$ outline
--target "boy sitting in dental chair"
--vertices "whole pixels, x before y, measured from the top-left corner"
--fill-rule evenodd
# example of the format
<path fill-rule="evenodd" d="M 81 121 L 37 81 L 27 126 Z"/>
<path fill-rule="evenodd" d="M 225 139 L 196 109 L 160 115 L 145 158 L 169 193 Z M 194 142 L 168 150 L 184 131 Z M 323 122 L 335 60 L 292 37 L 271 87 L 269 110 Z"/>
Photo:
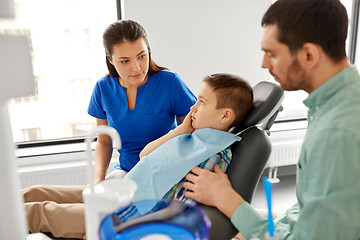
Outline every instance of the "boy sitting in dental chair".
<path fill-rule="evenodd" d="M 144 148 L 140 154 L 140 162 L 124 177 L 134 180 L 138 185 L 138 189 L 135 194 L 134 201 L 165 198 L 175 199 L 193 205 L 198 204 L 194 200 L 186 198 L 183 193 L 184 189 L 180 183 L 184 181 L 184 177 L 193 167 L 198 166 L 212 171 L 217 164 L 225 172 L 231 160 L 231 152 L 230 145 L 241 138 L 227 131 L 232 127 L 240 123 L 253 107 L 253 95 L 252 88 L 248 82 L 236 75 L 228 74 L 214 74 L 204 78 L 202 87 L 199 92 L 198 100 L 184 120 L 182 124 L 162 137 L 150 143 Z"/>

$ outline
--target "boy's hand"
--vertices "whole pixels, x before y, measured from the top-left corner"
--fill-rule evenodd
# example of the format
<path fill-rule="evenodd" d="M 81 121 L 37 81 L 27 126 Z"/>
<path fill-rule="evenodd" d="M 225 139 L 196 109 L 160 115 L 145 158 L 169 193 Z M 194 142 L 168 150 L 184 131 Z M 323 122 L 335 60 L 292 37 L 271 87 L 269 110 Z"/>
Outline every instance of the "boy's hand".
<path fill-rule="evenodd" d="M 182 134 L 191 133 L 195 130 L 192 126 L 191 114 L 191 110 L 186 116 L 182 123 L 178 127 L 161 137 L 147 144 L 144 148 L 140 153 L 139 155 L 140 159 L 141 159 L 149 154 L 161 145 L 170 139 L 177 136 Z"/>
<path fill-rule="evenodd" d="M 178 129 L 181 133 L 181 134 L 190 133 L 194 132 L 195 129 L 192 127 L 191 112 L 192 114 L 191 110 L 186 116 L 182 123 L 177 127 Z"/>

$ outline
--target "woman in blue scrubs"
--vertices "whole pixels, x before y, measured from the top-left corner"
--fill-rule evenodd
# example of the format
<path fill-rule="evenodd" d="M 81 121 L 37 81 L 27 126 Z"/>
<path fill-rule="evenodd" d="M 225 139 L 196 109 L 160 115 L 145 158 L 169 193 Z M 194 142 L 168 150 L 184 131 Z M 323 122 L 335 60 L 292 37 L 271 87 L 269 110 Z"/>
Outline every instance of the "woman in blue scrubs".
<path fill-rule="evenodd" d="M 182 121 L 190 110 L 191 106 L 197 101 L 195 96 L 177 74 L 155 64 L 151 58 L 151 53 L 145 31 L 137 22 L 130 20 L 121 20 L 110 25 L 105 31 L 103 37 L 107 65 L 109 73 L 97 82 L 90 100 L 88 113 L 96 118 L 97 125 L 108 125 L 116 129 L 121 136 L 122 147 L 119 151 L 120 155 L 119 162 L 114 168 L 110 175 L 122 177 L 138 162 L 140 152 L 146 144 L 162 136 L 177 126 L 177 120 Z M 40 232 L 50 232 L 54 237 L 81 238 L 85 235 L 85 227 L 84 206 L 82 198 L 82 192 L 86 186 L 61 186 L 43 185 L 41 186 L 32 186 L 23 190 L 23 194 L 29 231 L 33 233 Z M 112 140 L 106 135 L 99 135 L 95 151 L 95 183 L 105 180 L 105 175 L 112 156 Z"/>
<path fill-rule="evenodd" d="M 150 48 L 144 28 L 138 23 L 132 20 L 121 20 L 110 25 L 105 31 L 103 37 L 103 42 L 106 54 L 106 61 L 109 73 L 97 82 L 90 100 L 88 112 L 91 116 L 95 117 L 98 125 L 108 125 L 116 129 L 120 135 L 122 142 L 122 147 L 119 151 L 119 162 L 114 168 L 110 175 L 123 176 L 134 167 L 139 160 L 139 154 L 146 144 L 162 136 L 177 126 L 176 118 L 182 121 L 196 100 L 195 96 L 177 74 L 157 65 L 151 58 Z M 108 135 L 99 135 L 95 151 L 95 182 L 99 182 L 105 179 L 105 175 L 109 165 L 112 153 L 112 141 Z"/>

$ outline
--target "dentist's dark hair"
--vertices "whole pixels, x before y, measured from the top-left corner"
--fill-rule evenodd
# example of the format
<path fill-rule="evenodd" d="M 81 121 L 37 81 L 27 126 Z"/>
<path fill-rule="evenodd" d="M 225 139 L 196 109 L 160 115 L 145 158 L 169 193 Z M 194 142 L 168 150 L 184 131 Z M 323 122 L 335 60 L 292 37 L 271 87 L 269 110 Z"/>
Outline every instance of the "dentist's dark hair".
<path fill-rule="evenodd" d="M 302 47 L 304 43 L 314 43 L 319 45 L 329 57 L 336 61 L 341 60 L 346 57 L 345 42 L 347 37 L 348 25 L 348 18 L 346 10 L 339 0 L 278 0 L 271 6 L 263 16 L 262 23 L 263 27 L 270 24 L 276 24 L 278 31 L 278 38 L 279 42 L 286 44 L 293 55 Z"/>
<path fill-rule="evenodd" d="M 108 28 L 104 31 L 103 36 L 103 45 L 105 49 L 106 57 L 106 62 L 109 73 L 108 74 L 112 77 L 119 77 L 119 74 L 109 60 L 113 53 L 113 49 L 114 45 L 119 44 L 125 41 L 133 42 L 138 40 L 138 39 L 142 38 L 147 46 L 149 53 L 149 67 L 148 74 L 154 74 L 158 72 L 167 68 L 159 66 L 152 60 L 150 47 L 145 30 L 139 23 L 133 20 L 120 20 L 115 22 L 108 26 Z"/>

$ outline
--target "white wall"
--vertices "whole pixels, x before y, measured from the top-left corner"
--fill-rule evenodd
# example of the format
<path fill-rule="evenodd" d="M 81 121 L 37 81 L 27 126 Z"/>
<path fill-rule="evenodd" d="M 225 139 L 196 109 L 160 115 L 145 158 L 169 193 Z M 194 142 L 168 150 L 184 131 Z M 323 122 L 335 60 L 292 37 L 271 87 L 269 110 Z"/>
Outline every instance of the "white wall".
<path fill-rule="evenodd" d="M 137 21 L 146 29 L 151 47 L 153 59 L 161 65 L 165 66 L 178 73 L 197 95 L 204 75 L 220 72 L 226 72 L 238 74 L 249 81 L 253 85 L 262 80 L 269 80 L 269 73 L 261 68 L 262 54 L 260 43 L 262 35 L 261 18 L 271 3 L 271 0 L 226 0 L 222 1 L 206 0 L 124 0 L 124 11 L 126 19 L 133 19 Z"/>

